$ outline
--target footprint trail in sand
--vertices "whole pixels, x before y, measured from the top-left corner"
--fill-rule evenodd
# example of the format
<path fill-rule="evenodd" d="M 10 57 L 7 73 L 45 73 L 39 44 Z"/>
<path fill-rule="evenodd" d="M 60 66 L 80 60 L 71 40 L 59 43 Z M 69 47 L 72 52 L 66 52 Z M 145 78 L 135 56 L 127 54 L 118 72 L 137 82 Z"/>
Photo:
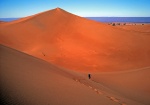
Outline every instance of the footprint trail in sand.
<path fill-rule="evenodd" d="M 119 104 L 120 105 L 128 105 L 124 102 L 123 102 L 119 99 L 109 95 L 102 91 L 93 87 L 90 85 L 86 83 L 84 83 L 80 80 L 79 79 L 75 79 L 75 81 L 80 83 L 85 86 L 86 86 L 91 89 L 99 95 L 102 95 L 110 100 Z M 94 82 L 94 81 L 93 80 L 93 82 Z"/>

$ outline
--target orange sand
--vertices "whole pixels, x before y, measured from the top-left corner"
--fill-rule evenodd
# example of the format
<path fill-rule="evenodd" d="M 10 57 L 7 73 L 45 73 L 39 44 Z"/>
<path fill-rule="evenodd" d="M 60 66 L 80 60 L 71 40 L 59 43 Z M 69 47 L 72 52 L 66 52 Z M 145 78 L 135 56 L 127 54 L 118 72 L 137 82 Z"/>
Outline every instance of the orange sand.
<path fill-rule="evenodd" d="M 59 8 L 55 9 L 44 12 L 17 20 L 10 22 L 0 24 L 0 43 L 2 44 L 18 50 L 47 61 L 55 65 L 56 65 L 73 70 L 84 72 L 105 71 L 118 71 L 127 70 L 145 67 L 150 66 L 150 30 L 150 25 L 136 26 L 140 28 L 139 31 L 133 29 L 129 27 L 123 26 L 122 28 L 116 27 L 101 23 L 90 20 L 74 15 L 63 10 Z"/>
<path fill-rule="evenodd" d="M 8 105 L 12 105 L 16 104 L 23 105 L 150 105 L 149 94 L 148 92 L 150 88 L 148 87 L 150 86 L 148 81 L 150 80 L 149 70 L 140 70 L 132 72 L 120 73 L 119 72 L 115 73 L 106 73 L 92 74 L 92 80 L 87 79 L 87 75 L 81 74 L 73 71 L 60 68 L 53 65 L 47 62 L 42 60 L 10 48 L 0 45 L 0 72 L 1 92 L 2 102 L 4 102 Z M 127 80 L 127 76 L 129 77 L 130 81 Z"/>

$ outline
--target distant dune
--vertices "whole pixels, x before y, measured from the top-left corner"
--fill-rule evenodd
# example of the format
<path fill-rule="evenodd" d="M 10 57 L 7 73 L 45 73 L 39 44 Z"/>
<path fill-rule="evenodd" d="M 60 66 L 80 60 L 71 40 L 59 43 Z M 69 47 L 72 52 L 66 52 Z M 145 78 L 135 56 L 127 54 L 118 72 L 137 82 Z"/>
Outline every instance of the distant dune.
<path fill-rule="evenodd" d="M 124 29 L 108 25 L 83 18 L 67 12 L 59 8 L 51 10 L 27 17 L 14 21 L 0 24 L 0 43 L 4 45 L 18 50 L 47 61 L 53 64 L 66 68 L 73 70 L 84 72 L 105 71 L 118 71 L 127 70 L 145 67 L 150 66 L 150 37 L 149 26 L 139 26 L 139 28 L 142 27 L 139 31 L 135 31 L 131 28 Z"/>
<path fill-rule="evenodd" d="M 121 73 L 118 75 L 113 75 L 108 73 L 104 75 L 104 74 L 92 74 L 92 80 L 87 79 L 87 74 L 86 76 L 80 73 L 75 72 L 70 70 L 62 69 L 42 60 L 10 48 L 0 45 L 0 65 L 1 69 L 0 70 L 1 94 L 2 102 L 8 105 L 149 105 L 150 101 L 149 100 L 149 93 L 145 93 L 146 91 L 149 92 L 149 85 L 145 84 L 149 82 L 149 71 L 147 70 L 136 71 L 132 73 Z M 141 87 L 134 87 L 135 90 L 133 92 L 137 93 L 135 94 L 130 93 L 131 95 L 127 97 L 127 93 L 125 94 L 120 92 L 131 92 L 128 88 L 135 85 Z M 128 74 L 131 82 L 127 82 L 125 78 Z M 140 89 L 146 89 L 142 95 Z M 120 88 L 116 91 L 113 91 L 116 87 Z M 138 80 L 137 75 L 142 75 Z M 142 80 L 144 76 L 148 79 Z M 139 81 L 138 83 L 134 80 L 136 79 Z M 109 75 L 110 79 L 106 77 Z M 145 85 L 147 87 L 141 88 Z M 120 87 L 119 84 L 123 84 Z M 140 90 L 139 93 L 136 90 Z M 133 96 L 137 99 L 132 98 Z M 115 83 L 115 78 L 117 80 Z M 122 83 L 120 82 L 122 78 Z M 135 82 L 132 84 L 127 84 Z"/>

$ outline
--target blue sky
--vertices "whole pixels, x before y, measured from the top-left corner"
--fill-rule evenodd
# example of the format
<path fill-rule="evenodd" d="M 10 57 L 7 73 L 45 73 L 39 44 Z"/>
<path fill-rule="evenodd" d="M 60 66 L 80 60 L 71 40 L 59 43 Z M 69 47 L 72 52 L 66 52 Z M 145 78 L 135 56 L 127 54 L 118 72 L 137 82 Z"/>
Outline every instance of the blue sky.
<path fill-rule="evenodd" d="M 150 0 L 0 0 L 0 18 L 10 18 L 23 17 L 31 15 L 48 10 L 58 7 L 59 7 L 74 14 L 85 17 L 150 17 Z"/>

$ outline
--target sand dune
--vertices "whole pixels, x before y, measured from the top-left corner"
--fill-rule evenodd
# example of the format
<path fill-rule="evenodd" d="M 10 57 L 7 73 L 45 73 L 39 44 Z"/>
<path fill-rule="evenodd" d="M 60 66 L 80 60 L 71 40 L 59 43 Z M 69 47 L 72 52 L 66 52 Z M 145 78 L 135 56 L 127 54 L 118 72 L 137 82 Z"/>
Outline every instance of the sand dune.
<path fill-rule="evenodd" d="M 149 105 L 150 103 L 150 72 L 150 67 L 146 67 L 148 68 L 144 68 L 133 70 L 132 70 L 125 72 L 121 72 L 105 73 L 99 73 L 93 74 L 93 80 L 96 82 L 103 84 L 105 86 L 110 87 L 115 91 L 116 91 L 121 94 L 131 99 L 135 100 L 144 104 L 145 105 Z"/>
<path fill-rule="evenodd" d="M 73 70 L 86 72 L 99 71 L 120 71 L 130 69 L 134 69 L 143 67 L 150 66 L 149 61 L 150 63 L 150 35 L 149 31 L 146 33 L 137 32 L 133 31 L 129 31 L 97 22 L 83 18 L 67 12 L 59 8 L 51 10 L 17 20 L 10 22 L 5 23 L 0 25 L 0 43 L 2 44 L 37 57 L 59 66 Z M 149 28 L 142 28 L 142 30 L 149 30 Z"/>
<path fill-rule="evenodd" d="M 123 94 L 119 94 L 121 92 L 113 91 L 115 83 L 113 85 L 113 78 L 110 84 L 107 80 L 101 79 L 103 81 L 96 82 L 94 82 L 98 80 L 99 76 L 93 74 L 92 77 L 94 80 L 90 80 L 86 78 L 88 77 L 81 74 L 73 71 L 60 68 L 41 60 L 34 57 L 1 45 L 0 48 L 0 64 L 1 70 L 0 68 L 1 93 L 3 101 L 4 102 L 8 105 L 12 105 L 16 104 L 23 105 L 146 105 L 136 101 L 129 97 L 127 97 Z M 118 78 L 123 78 L 125 74 L 120 74 Z M 127 82 L 123 82 L 125 86 L 128 86 Z M 107 83 L 108 87 L 103 85 L 103 83 Z M 125 91 L 127 89 L 125 88 L 121 88 Z M 143 85 L 148 86 L 145 83 Z M 146 102 L 149 103 L 148 99 Z M 132 81 L 132 77 L 130 78 Z M 133 77 L 134 78 L 137 76 Z"/>
<path fill-rule="evenodd" d="M 0 54 L 1 60 L 0 58 L 1 70 L 1 82 L 2 86 L 1 88 L 4 96 L 3 97 L 8 99 L 6 101 L 14 103 L 17 102 L 18 104 L 25 105 L 80 105 L 78 104 L 86 105 L 90 105 L 94 103 L 96 105 L 103 103 L 101 104 L 109 104 L 116 105 L 110 101 L 105 98 L 101 97 L 100 97 L 88 88 L 82 85 L 75 81 L 75 78 L 83 78 L 77 73 L 72 73 L 72 74 L 64 70 L 47 63 L 43 61 L 25 54 L 19 52 L 8 48 L 3 46 L 0 46 L 0 50 L 1 50 Z"/>
<path fill-rule="evenodd" d="M 122 26 L 112 26 L 83 18 L 70 13 L 60 8 L 58 8 L 47 11 L 17 20 L 10 22 L 0 22 L 0 69 L 1 95 L 4 102 L 8 105 L 16 104 L 23 105 L 149 105 L 150 103 L 150 63 L 150 25 Z M 87 73 L 92 73 L 92 79 L 88 79 Z"/>

